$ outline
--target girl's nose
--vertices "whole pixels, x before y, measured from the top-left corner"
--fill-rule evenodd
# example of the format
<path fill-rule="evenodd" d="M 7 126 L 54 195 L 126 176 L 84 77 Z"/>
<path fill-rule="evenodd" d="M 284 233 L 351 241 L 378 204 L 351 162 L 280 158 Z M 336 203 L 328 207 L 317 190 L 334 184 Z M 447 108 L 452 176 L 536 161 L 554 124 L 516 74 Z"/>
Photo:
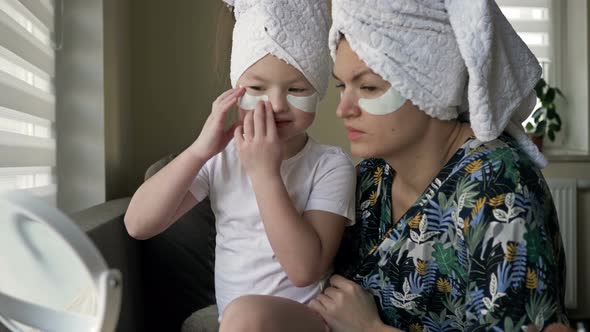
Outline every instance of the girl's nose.
<path fill-rule="evenodd" d="M 278 113 L 283 112 L 288 110 L 289 108 L 288 102 L 286 97 L 287 97 L 285 93 L 273 93 L 269 98 L 270 103 L 271 101 L 273 112 Z"/>

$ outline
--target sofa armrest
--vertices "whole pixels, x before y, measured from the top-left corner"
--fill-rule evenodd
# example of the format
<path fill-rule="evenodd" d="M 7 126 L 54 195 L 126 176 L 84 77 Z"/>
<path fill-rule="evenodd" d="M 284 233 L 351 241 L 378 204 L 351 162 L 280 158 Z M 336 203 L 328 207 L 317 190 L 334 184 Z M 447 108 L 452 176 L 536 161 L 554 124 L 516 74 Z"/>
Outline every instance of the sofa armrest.
<path fill-rule="evenodd" d="M 119 270 L 123 276 L 122 300 L 117 331 L 143 331 L 142 320 L 142 306 L 140 272 L 140 261 L 139 242 L 128 235 L 124 226 L 123 218 L 129 203 L 129 198 L 114 200 L 83 210 L 70 216 L 87 234 L 100 251 L 109 267 Z"/>
<path fill-rule="evenodd" d="M 113 200 L 89 208 L 73 214 L 70 216 L 84 232 L 90 233 L 94 230 L 105 226 L 118 218 L 122 218 L 126 211 L 130 201 L 129 197 Z"/>

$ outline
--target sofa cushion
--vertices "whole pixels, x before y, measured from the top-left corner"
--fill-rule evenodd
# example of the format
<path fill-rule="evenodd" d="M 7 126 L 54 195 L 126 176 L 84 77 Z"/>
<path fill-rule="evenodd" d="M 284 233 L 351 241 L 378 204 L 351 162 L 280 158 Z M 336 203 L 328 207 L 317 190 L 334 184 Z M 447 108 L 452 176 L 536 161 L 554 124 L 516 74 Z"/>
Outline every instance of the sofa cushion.
<path fill-rule="evenodd" d="M 219 328 L 218 317 L 218 311 L 216 305 L 211 305 L 200 310 L 194 313 L 184 321 L 181 332 L 218 332 Z"/>

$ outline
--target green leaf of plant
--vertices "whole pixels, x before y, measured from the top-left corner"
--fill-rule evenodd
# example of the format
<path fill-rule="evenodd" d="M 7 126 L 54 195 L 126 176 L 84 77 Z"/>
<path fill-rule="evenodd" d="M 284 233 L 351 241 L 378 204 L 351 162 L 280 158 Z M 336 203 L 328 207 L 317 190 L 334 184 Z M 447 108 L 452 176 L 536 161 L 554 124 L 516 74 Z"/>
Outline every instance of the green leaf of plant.
<path fill-rule="evenodd" d="M 554 119 L 559 126 L 561 130 L 562 120 L 558 113 L 556 113 Z"/>
<path fill-rule="evenodd" d="M 530 122 L 528 122 L 525 127 L 526 131 L 528 132 L 532 132 L 535 128 L 535 126 Z"/>
<path fill-rule="evenodd" d="M 545 80 L 541 78 L 537 83 L 534 89 L 536 89 L 535 90 L 537 97 L 541 99 L 541 98 L 543 95 L 543 89 L 546 85 L 546 84 Z"/>
<path fill-rule="evenodd" d="M 536 135 L 544 135 L 546 129 L 547 123 L 547 121 L 545 120 L 541 120 L 537 125 L 537 129 L 535 132 Z"/>
<path fill-rule="evenodd" d="M 551 105 L 551 106 L 547 108 L 547 119 L 554 119 L 557 114 L 556 110 L 554 105 Z"/>
<path fill-rule="evenodd" d="M 553 103 L 553 102 L 555 98 L 556 92 L 554 88 L 549 88 L 546 93 L 544 102 L 545 101 L 549 103 Z"/>
<path fill-rule="evenodd" d="M 550 129 L 552 128 L 550 128 L 547 133 L 548 136 L 551 141 L 555 141 L 555 134 L 553 130 Z"/>

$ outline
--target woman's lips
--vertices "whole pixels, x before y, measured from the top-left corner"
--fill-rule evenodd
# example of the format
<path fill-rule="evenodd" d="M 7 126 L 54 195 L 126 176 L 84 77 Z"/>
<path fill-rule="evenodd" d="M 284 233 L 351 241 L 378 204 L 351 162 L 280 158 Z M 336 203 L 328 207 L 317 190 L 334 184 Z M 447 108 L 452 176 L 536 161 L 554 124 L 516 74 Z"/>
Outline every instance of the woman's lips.
<path fill-rule="evenodd" d="M 346 127 L 347 131 L 347 135 L 349 140 L 351 141 L 355 141 L 360 139 L 365 133 L 366 132 L 361 131 L 351 127 Z"/>

